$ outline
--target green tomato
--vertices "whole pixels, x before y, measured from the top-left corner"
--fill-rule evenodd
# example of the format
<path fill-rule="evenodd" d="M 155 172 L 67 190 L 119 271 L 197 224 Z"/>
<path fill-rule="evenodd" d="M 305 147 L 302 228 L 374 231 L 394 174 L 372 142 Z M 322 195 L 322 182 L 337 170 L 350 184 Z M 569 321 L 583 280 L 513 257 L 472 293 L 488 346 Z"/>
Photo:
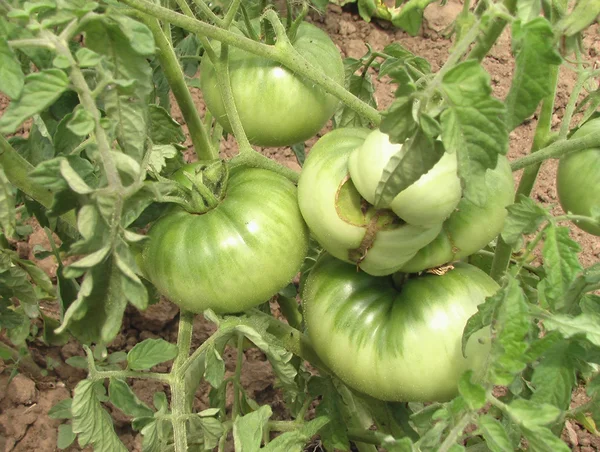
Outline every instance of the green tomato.
<path fill-rule="evenodd" d="M 304 141 L 316 134 L 332 116 L 339 104 L 338 99 L 329 94 L 309 80 L 300 77 L 278 63 L 230 46 L 229 51 L 229 70 L 233 95 L 239 116 L 250 143 L 261 146 L 287 146 Z M 344 69 L 342 60 L 337 48 L 326 33 L 313 25 L 303 22 L 298 29 L 293 45 L 296 51 L 315 67 L 340 84 L 344 84 Z M 217 76 L 213 65 L 208 58 L 203 57 L 200 69 L 200 77 L 201 89 L 208 109 L 228 133 L 232 131 L 219 90 Z"/>
<path fill-rule="evenodd" d="M 366 272 L 373 275 L 382 275 L 391 274 L 415 256 L 418 251 L 437 236 L 441 228 L 441 223 L 432 227 L 413 225 L 402 223 L 394 213 L 385 209 L 376 209 L 366 204 L 354 186 L 348 175 L 348 159 L 353 150 L 362 144 L 370 133 L 368 129 L 348 128 L 341 128 L 326 134 L 312 148 L 305 162 L 298 184 L 298 199 L 301 212 L 311 231 L 321 246 L 337 258 L 356 265 Z"/>
<path fill-rule="evenodd" d="M 490 328 L 481 329 L 468 339 L 464 357 L 461 351 L 462 334 L 467 321 L 477 310 L 477 306 L 500 288 L 490 277 L 476 267 L 462 263 L 455 264 L 455 268 L 441 276 L 426 274 L 406 280 L 397 288 L 392 277 L 373 277 L 325 254 L 319 260 L 310 273 L 303 290 L 303 303 L 307 332 L 317 354 L 330 369 L 347 385 L 361 392 L 385 401 L 447 401 L 458 394 L 458 381 L 466 370 L 473 370 L 476 378 L 480 376 L 490 349 Z"/>
<path fill-rule="evenodd" d="M 594 211 L 600 212 L 600 146 L 570 154 L 560 159 L 557 176 L 557 189 L 560 202 L 565 212 L 584 216 L 592 216 Z M 588 122 L 573 134 L 572 139 L 580 138 L 590 133 L 600 130 L 600 118 Z M 600 225 L 591 221 L 576 221 L 575 224 L 583 230 L 593 235 L 600 236 Z"/>
<path fill-rule="evenodd" d="M 482 206 L 477 206 L 465 198 L 461 199 L 454 213 L 443 223 L 441 232 L 436 239 L 420 250 L 415 257 L 408 262 L 400 270 L 404 272 L 418 272 L 429 268 L 433 268 L 468 256 L 483 248 L 496 237 L 502 230 L 507 213 L 506 207 L 514 203 L 514 185 L 512 173 L 508 159 L 499 154 L 496 168 L 492 170 L 488 169 L 485 176 L 486 188 L 486 203 Z"/>
<path fill-rule="evenodd" d="M 457 172 L 457 161 L 456 154 L 444 153 L 442 157 L 433 167 L 430 171 L 423 175 L 415 182 L 397 195 L 390 204 L 381 207 L 388 207 L 399 217 L 406 222 L 414 225 L 431 226 L 437 225 L 445 220 L 456 208 L 461 198 L 462 192 L 461 184 Z M 387 135 L 378 130 L 374 130 L 369 134 L 364 143 L 353 151 L 348 162 L 349 173 L 354 184 L 359 193 L 371 204 L 375 204 L 375 193 L 384 171 L 391 158 L 395 156 L 400 160 L 404 157 L 406 150 L 401 144 L 392 144 Z"/>
<path fill-rule="evenodd" d="M 142 252 L 141 266 L 145 275 L 161 293 L 182 308 L 199 313 L 209 308 L 218 313 L 233 313 L 243 311 L 266 301 L 289 283 L 299 270 L 307 251 L 308 231 L 297 206 L 297 190 L 294 184 L 281 175 L 262 169 L 239 168 L 231 172 L 225 196 L 216 207 L 203 214 L 192 214 L 179 207 L 174 208 L 156 222 L 148 233 L 149 239 Z M 188 165 L 183 170 L 193 172 L 194 165 Z"/>

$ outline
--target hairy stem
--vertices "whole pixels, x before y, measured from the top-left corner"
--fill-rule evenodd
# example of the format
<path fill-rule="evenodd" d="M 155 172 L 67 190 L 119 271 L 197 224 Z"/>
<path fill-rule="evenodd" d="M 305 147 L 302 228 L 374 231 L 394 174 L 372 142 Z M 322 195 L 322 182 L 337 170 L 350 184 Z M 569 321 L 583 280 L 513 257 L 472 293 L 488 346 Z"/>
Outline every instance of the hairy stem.
<path fill-rule="evenodd" d="M 205 127 L 199 116 L 198 111 L 190 92 L 185 82 L 185 79 L 176 55 L 167 38 L 160 27 L 158 20 L 147 16 L 141 15 L 143 21 L 153 33 L 158 50 L 157 55 L 166 78 L 178 104 L 189 130 L 191 140 L 199 160 L 211 160 L 217 157 L 217 152 L 213 147 Z"/>
<path fill-rule="evenodd" d="M 476 44 L 468 55 L 468 59 L 475 59 L 481 62 L 495 43 L 501 34 L 508 22 L 505 18 L 495 17 L 485 30 L 477 38 Z M 504 0 L 504 5 L 510 14 L 514 14 L 517 2 L 516 0 Z"/>

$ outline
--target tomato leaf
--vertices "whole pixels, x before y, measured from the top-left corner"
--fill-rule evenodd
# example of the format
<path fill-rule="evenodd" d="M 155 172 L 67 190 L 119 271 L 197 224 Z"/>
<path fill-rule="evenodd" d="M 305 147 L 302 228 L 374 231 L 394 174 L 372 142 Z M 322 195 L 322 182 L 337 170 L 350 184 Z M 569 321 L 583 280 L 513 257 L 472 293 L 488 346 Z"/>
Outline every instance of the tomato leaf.
<path fill-rule="evenodd" d="M 15 199 L 13 194 L 14 188 L 6 176 L 4 169 L 0 166 L 0 225 L 4 233 L 8 238 L 12 238 L 15 235 L 16 221 Z"/>
<path fill-rule="evenodd" d="M 568 312 L 572 306 L 576 305 L 583 294 L 600 289 L 600 264 L 596 264 L 583 270 L 575 276 L 575 278 L 571 280 L 570 285 L 564 296 L 564 306 Z"/>
<path fill-rule="evenodd" d="M 128 416 L 135 418 L 144 417 L 152 417 L 155 413 L 147 405 L 143 403 L 131 389 L 127 383 L 121 379 L 111 378 L 109 385 L 109 399 L 112 404 Z"/>
<path fill-rule="evenodd" d="M 523 234 L 531 234 L 535 232 L 546 219 L 550 217 L 549 211 L 535 203 L 531 198 L 520 195 L 516 203 L 507 207 L 509 213 L 502 232 L 502 238 L 508 244 L 513 245 L 517 244 Z"/>
<path fill-rule="evenodd" d="M 600 16 L 600 1 L 596 0 L 579 0 L 570 14 L 559 21 L 556 26 L 560 30 L 567 36 L 572 36 L 582 31 L 595 22 L 599 14 Z"/>
<path fill-rule="evenodd" d="M 166 109 L 158 105 L 153 104 L 149 106 L 149 134 L 152 141 L 155 145 L 166 145 L 183 142 L 186 139 L 180 124 L 174 120 Z"/>
<path fill-rule="evenodd" d="M 341 417 L 343 406 L 343 401 L 330 378 L 324 377 L 314 377 L 309 380 L 308 387 L 310 395 L 314 397 L 323 396 L 315 411 L 317 417 L 324 416 L 332 421 L 323 427 L 320 435 L 324 445 L 327 450 L 333 450 L 337 449 L 344 450 L 348 450 L 349 441 L 347 436 L 346 427 Z"/>
<path fill-rule="evenodd" d="M 60 449 L 66 449 L 74 442 L 76 438 L 76 434 L 73 432 L 71 424 L 62 424 L 58 426 L 57 447 Z"/>
<path fill-rule="evenodd" d="M 222 349 L 220 351 L 216 349 L 214 344 L 210 344 L 206 353 L 206 368 L 204 374 L 206 381 L 214 388 L 219 388 L 223 382 L 225 373 L 225 364 L 221 355 Z"/>
<path fill-rule="evenodd" d="M 472 410 L 477 410 L 483 407 L 486 402 L 486 391 L 482 386 L 472 381 L 473 373 L 471 370 L 464 373 L 459 382 L 459 391 L 461 395 Z"/>
<path fill-rule="evenodd" d="M 559 331 L 565 338 L 569 338 L 578 335 L 586 338 L 591 343 L 600 348 L 600 315 L 595 313 L 585 313 L 574 317 L 562 314 L 548 315 L 544 315 L 544 326 L 549 331 Z"/>
<path fill-rule="evenodd" d="M 94 450 L 98 452 L 126 452 L 127 450 L 116 434 L 113 425 L 111 417 L 102 407 L 100 403 L 101 399 L 106 393 L 101 381 L 82 380 L 77 385 L 74 391 L 74 395 L 72 405 L 73 419 L 72 424 L 74 433 L 78 434 L 79 445 L 83 447 L 89 444 L 93 446 Z"/>
<path fill-rule="evenodd" d="M 539 17 L 525 24 L 517 21 L 513 24 L 513 40 L 516 53 L 516 67 L 510 90 L 505 101 L 508 114 L 507 121 L 509 131 L 513 130 L 535 111 L 539 103 L 546 95 L 550 94 L 552 89 L 550 85 L 551 79 L 548 75 L 554 66 L 560 65 L 562 60 L 555 48 L 552 27 L 548 20 L 543 17 Z"/>
<path fill-rule="evenodd" d="M 498 309 L 502 302 L 503 295 L 503 291 L 499 291 L 492 296 L 486 298 L 485 302 L 478 305 L 477 312 L 470 317 L 465 326 L 462 339 L 462 353 L 465 357 L 465 351 L 470 337 L 476 332 L 485 327 L 489 326 L 496 317 L 498 313 Z"/>
<path fill-rule="evenodd" d="M 48 416 L 52 419 L 72 419 L 72 398 L 68 398 L 62 400 L 54 405 L 52 407 L 48 412 Z"/>
<path fill-rule="evenodd" d="M 25 77 L 24 86 L 19 99 L 13 100 L 0 119 L 0 133 L 14 133 L 22 123 L 24 121 L 35 114 L 40 112 L 52 104 L 69 87 L 69 81 L 67 76 L 62 70 L 56 69 L 50 69 L 30 74 Z"/>
<path fill-rule="evenodd" d="M 535 367 L 531 379 L 531 384 L 535 387 L 535 391 L 531 397 L 531 401 L 539 403 L 549 403 L 563 410 L 568 409 L 571 398 L 572 390 L 576 382 L 576 371 L 574 359 L 575 355 L 571 349 L 569 342 L 563 341 L 558 343 L 546 353 Z"/>
<path fill-rule="evenodd" d="M 523 435 L 527 440 L 529 444 L 529 449 L 533 452 L 544 452 L 548 451 L 559 452 L 568 452 L 572 450 L 558 437 L 548 428 L 537 427 L 532 429 L 526 428 L 522 428 Z"/>
<path fill-rule="evenodd" d="M 565 307 L 564 296 L 570 288 L 571 283 L 582 269 L 577 253 L 580 251 L 580 246 L 569 237 L 569 229 L 565 227 L 559 227 L 551 224 L 544 230 L 544 245 L 542 251 L 545 263 L 546 276 L 543 287 L 543 293 L 548 303 L 556 309 L 561 309 Z"/>
<path fill-rule="evenodd" d="M 263 431 L 272 413 L 271 407 L 267 405 L 263 405 L 256 411 L 236 418 L 233 427 L 233 433 L 235 450 L 241 452 L 258 452 L 263 438 Z"/>
<path fill-rule="evenodd" d="M 74 134 L 81 137 L 86 137 L 94 130 L 95 124 L 94 119 L 89 111 L 82 108 L 77 108 L 74 113 L 70 120 L 67 124 L 66 127 Z"/>
<path fill-rule="evenodd" d="M 374 108 L 377 107 L 374 95 L 375 89 L 373 84 L 371 75 L 367 72 L 361 75 L 352 74 L 349 80 L 347 89 L 353 94 L 364 102 Z M 371 123 L 368 119 L 359 114 L 351 108 L 342 104 L 335 114 L 334 119 L 335 128 L 348 127 L 368 127 Z"/>
<path fill-rule="evenodd" d="M 444 149 L 442 145 L 439 141 L 435 141 L 419 129 L 402 147 L 403 157 L 399 156 L 400 151 L 395 155 L 390 158 L 383 171 L 382 177 L 377 186 L 375 194 L 375 206 L 389 205 L 394 198 L 402 191 L 418 180 L 421 176 L 429 171 L 440 159 L 444 153 Z"/>
<path fill-rule="evenodd" d="M 133 370 L 146 370 L 151 368 L 160 363 L 174 359 L 177 355 L 177 346 L 162 339 L 147 339 L 137 344 L 128 352 L 127 357 L 128 367 Z"/>
<path fill-rule="evenodd" d="M 487 169 L 496 167 L 498 154 L 505 155 L 508 148 L 508 132 L 506 128 L 505 117 L 506 111 L 503 103 L 491 95 L 490 77 L 475 59 L 458 64 L 444 75 L 441 90 L 449 107 L 441 114 L 442 140 L 448 152 L 457 152 L 458 164 L 458 172 L 463 185 L 463 196 L 479 207 L 486 203 L 485 174 Z"/>
<path fill-rule="evenodd" d="M 493 452 L 503 452 L 513 450 L 513 446 L 503 425 L 496 419 L 489 414 L 485 414 L 477 419 L 478 432 L 483 436 L 486 442 L 486 446 Z"/>
<path fill-rule="evenodd" d="M 506 283 L 494 297 L 498 299 L 499 304 L 492 333 L 496 336 L 492 346 L 490 361 L 491 365 L 488 370 L 491 381 L 495 384 L 509 385 L 513 380 L 515 375 L 522 371 L 526 365 L 524 354 L 528 345 L 526 338 L 529 333 L 530 325 L 528 306 L 523 292 L 515 278 L 507 275 Z"/>
<path fill-rule="evenodd" d="M 404 30 L 412 36 L 416 36 L 419 31 L 420 30 L 423 18 L 423 12 L 428 5 L 435 0 L 410 0 L 403 4 L 399 14 L 392 13 L 392 23 L 396 26 Z"/>
<path fill-rule="evenodd" d="M 331 421 L 327 417 L 321 416 L 301 425 L 300 429 L 293 431 L 284 433 L 273 440 L 262 449 L 266 452 L 276 452 L 280 451 L 297 452 L 302 452 L 307 442 L 321 430 L 326 425 Z"/>
<path fill-rule="evenodd" d="M 388 134 L 392 143 L 403 143 L 417 132 L 419 124 L 415 121 L 413 113 L 414 100 L 411 95 L 406 97 L 400 97 L 395 100 L 387 110 L 382 113 L 382 122 L 379 129 L 384 133 Z"/>
<path fill-rule="evenodd" d="M 20 65 L 13 51 L 8 45 L 6 40 L 0 38 L 0 90 L 12 99 L 16 99 L 20 96 L 24 86 L 25 78 Z"/>

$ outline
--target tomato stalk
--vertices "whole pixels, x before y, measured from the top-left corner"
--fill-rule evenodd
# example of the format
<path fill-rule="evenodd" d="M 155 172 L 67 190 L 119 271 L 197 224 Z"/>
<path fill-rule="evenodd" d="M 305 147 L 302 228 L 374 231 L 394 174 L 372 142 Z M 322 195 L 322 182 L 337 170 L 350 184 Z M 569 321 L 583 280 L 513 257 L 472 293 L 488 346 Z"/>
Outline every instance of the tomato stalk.
<path fill-rule="evenodd" d="M 499 17 L 495 17 L 480 36 L 477 39 L 476 44 L 470 52 L 467 59 L 475 59 L 479 61 L 482 61 L 501 34 L 508 22 L 505 18 Z M 511 15 L 515 13 L 517 0 L 504 0 L 503 5 Z"/>
<path fill-rule="evenodd" d="M 375 124 L 379 125 L 382 117 L 378 111 L 358 98 L 321 71 L 316 68 L 294 50 L 267 45 L 239 35 L 170 10 L 144 0 L 121 0 L 126 4 L 134 8 L 187 30 L 222 42 L 278 62 L 282 64 L 292 71 L 303 76 L 322 87 L 327 92 L 340 99 L 343 103 Z M 272 14 L 277 15 L 273 10 Z"/>
<path fill-rule="evenodd" d="M 172 46 L 163 32 L 158 21 L 145 15 L 139 15 L 141 19 L 153 34 L 158 50 L 157 55 L 166 77 L 187 125 L 195 152 L 200 160 L 210 160 L 216 158 L 218 153 L 211 143 L 206 129 L 199 116 L 198 112 L 184 78 L 182 70 Z"/>

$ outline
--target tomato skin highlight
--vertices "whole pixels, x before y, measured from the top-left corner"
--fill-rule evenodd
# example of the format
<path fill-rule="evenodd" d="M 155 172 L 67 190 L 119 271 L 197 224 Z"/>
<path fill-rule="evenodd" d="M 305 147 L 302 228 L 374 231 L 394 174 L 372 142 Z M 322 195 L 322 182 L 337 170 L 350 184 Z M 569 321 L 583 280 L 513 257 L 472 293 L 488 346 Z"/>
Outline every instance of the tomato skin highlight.
<path fill-rule="evenodd" d="M 557 174 L 557 190 L 561 206 L 565 212 L 585 216 L 591 216 L 594 209 L 600 210 L 600 147 L 572 153 L 560 159 Z M 572 139 L 580 138 L 590 133 L 600 130 L 600 117 L 587 122 L 573 134 Z M 596 236 L 600 236 L 600 226 L 590 221 L 575 221 L 574 224 L 584 231 Z"/>
<path fill-rule="evenodd" d="M 234 313 L 243 311 L 266 301 L 291 281 L 301 266 L 308 248 L 308 230 L 297 206 L 297 190 L 294 184 L 281 175 L 263 169 L 241 168 L 231 171 L 225 197 L 215 208 L 203 214 L 192 214 L 179 207 L 174 208 L 156 222 L 148 232 L 149 240 L 142 252 L 141 265 L 145 275 L 161 293 L 182 308 L 199 313 L 209 308 L 218 313 Z"/>
<path fill-rule="evenodd" d="M 315 135 L 333 115 L 339 104 L 339 100 L 309 80 L 299 77 L 278 63 L 230 46 L 229 51 L 229 70 L 234 100 L 243 127 L 251 144 L 262 146 L 287 146 L 305 141 Z M 343 86 L 345 74 L 341 56 L 337 48 L 327 34 L 312 24 L 303 22 L 298 29 L 293 45 L 296 50 L 318 69 Z M 200 69 L 200 80 L 202 93 L 208 109 L 228 133 L 232 132 L 221 97 L 215 70 L 208 57 L 203 57 Z M 219 50 L 219 44 L 215 42 L 215 48 Z"/>
<path fill-rule="evenodd" d="M 461 351 L 462 332 L 467 321 L 477 310 L 477 306 L 500 288 L 490 277 L 476 267 L 461 262 L 442 276 L 427 274 L 406 280 L 399 290 L 394 286 L 392 277 L 374 277 L 359 271 L 327 254 L 321 256 L 309 275 L 303 290 L 303 303 L 307 332 L 315 350 L 324 363 L 348 386 L 378 399 L 388 401 L 447 401 L 457 395 L 459 379 L 466 370 L 473 370 L 476 377 L 480 376 L 490 350 L 490 331 L 487 327 L 472 335 L 467 343 L 465 359 Z"/>

